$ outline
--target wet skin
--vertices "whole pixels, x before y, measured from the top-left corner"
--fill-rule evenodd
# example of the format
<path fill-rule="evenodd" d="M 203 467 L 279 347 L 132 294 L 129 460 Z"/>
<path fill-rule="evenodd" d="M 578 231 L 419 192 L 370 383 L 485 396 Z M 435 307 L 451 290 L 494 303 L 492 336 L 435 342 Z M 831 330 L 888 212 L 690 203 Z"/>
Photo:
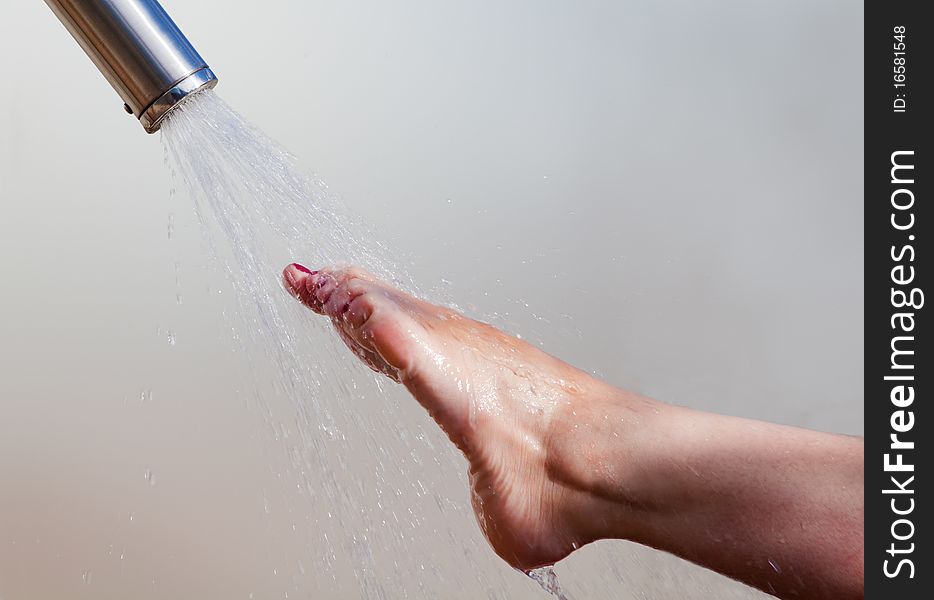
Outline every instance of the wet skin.
<path fill-rule="evenodd" d="M 405 386 L 468 458 L 473 506 L 480 526 L 498 556 L 522 571 L 555 563 L 583 545 L 604 538 L 628 539 L 663 549 L 780 596 L 791 598 L 854 598 L 862 596 L 863 440 L 693 411 L 650 400 L 609 385 L 515 337 L 446 308 L 417 299 L 356 268 L 333 268 L 314 271 L 293 263 L 282 272 L 286 288 L 313 312 L 329 317 L 345 344 L 366 364 Z"/>

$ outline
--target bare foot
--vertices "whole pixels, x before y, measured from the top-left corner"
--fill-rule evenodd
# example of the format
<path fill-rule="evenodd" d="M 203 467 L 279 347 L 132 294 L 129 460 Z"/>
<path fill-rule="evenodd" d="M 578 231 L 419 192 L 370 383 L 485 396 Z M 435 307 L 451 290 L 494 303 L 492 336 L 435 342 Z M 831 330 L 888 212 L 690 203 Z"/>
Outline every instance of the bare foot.
<path fill-rule="evenodd" d="M 524 342 L 450 310 L 421 301 L 355 269 L 327 269 L 316 272 L 291 264 L 282 274 L 289 290 L 315 312 L 328 316 L 347 345 L 370 367 L 404 384 L 461 449 L 469 461 L 473 506 L 482 529 L 497 553 L 511 565 L 525 571 L 557 562 L 580 546 L 602 538 L 626 539 L 670 552 L 784 598 L 861 598 L 863 589 L 863 444 L 862 440 L 701 412 L 656 402 L 605 384 Z"/>
<path fill-rule="evenodd" d="M 346 344 L 365 364 L 405 385 L 469 459 L 473 507 L 482 530 L 498 554 L 515 568 L 526 570 L 554 563 L 591 539 L 577 525 L 582 517 L 593 517 L 594 500 L 573 481 L 561 476 L 561 467 L 575 450 L 557 447 L 570 438 L 564 430 L 570 420 L 561 418 L 582 394 L 600 394 L 602 384 L 586 374 L 528 344 L 489 326 L 410 296 L 355 268 L 310 271 L 294 263 L 283 270 L 284 281 L 290 292 L 315 312 L 329 317 Z"/>

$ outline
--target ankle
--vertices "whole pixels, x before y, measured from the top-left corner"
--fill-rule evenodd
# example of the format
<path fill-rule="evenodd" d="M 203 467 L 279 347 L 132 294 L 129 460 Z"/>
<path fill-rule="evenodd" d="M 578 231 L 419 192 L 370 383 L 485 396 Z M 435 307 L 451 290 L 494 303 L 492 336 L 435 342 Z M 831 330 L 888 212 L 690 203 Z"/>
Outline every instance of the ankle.
<path fill-rule="evenodd" d="M 640 520 L 649 508 L 640 490 L 648 465 L 646 447 L 654 446 L 651 439 L 668 407 L 593 379 L 583 393 L 572 396 L 555 413 L 549 426 L 545 467 L 550 479 L 567 490 L 564 512 L 566 521 L 576 537 L 584 543 L 603 538 L 619 538 L 632 539 L 639 536 Z"/>

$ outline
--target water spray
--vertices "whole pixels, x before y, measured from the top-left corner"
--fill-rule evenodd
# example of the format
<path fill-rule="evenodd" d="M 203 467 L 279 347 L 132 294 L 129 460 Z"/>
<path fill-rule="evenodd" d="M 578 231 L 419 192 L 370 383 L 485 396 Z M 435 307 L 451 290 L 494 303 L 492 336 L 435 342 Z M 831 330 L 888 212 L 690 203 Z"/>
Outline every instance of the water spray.
<path fill-rule="evenodd" d="M 162 119 L 187 96 L 199 90 L 213 88 L 217 83 L 217 77 L 158 2 L 154 0 L 45 0 L 50 7 L 123 100 L 125 110 L 136 117 L 149 134 L 159 130 Z"/>

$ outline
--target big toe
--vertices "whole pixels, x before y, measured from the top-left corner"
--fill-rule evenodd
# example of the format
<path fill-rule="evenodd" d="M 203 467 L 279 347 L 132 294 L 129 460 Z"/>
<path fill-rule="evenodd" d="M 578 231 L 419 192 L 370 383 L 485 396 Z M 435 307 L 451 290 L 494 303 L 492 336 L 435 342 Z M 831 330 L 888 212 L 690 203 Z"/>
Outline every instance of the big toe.
<path fill-rule="evenodd" d="M 291 263 L 283 271 L 283 281 L 287 290 L 305 305 L 318 313 L 323 313 L 323 308 L 322 303 L 318 301 L 315 293 L 315 284 L 319 271 L 313 271 L 298 263 Z"/>

